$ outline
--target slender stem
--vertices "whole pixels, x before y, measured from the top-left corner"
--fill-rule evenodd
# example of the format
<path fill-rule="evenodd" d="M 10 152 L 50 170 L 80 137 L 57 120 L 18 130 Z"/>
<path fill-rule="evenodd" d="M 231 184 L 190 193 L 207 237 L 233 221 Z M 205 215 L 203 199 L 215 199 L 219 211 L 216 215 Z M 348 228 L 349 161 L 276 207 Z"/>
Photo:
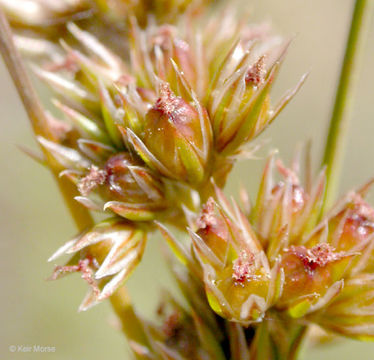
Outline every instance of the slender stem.
<path fill-rule="evenodd" d="M 289 352 L 287 360 L 295 360 L 299 359 L 300 351 L 301 351 L 304 340 L 308 331 L 308 327 L 304 325 L 299 325 L 301 326 L 297 329 L 292 342 L 290 346 Z"/>
<path fill-rule="evenodd" d="M 2 10 L 0 8 L 0 51 L 18 92 L 27 113 L 35 135 L 40 135 L 50 140 L 55 140 L 49 126 L 47 118 L 29 77 L 27 73 L 19 53 L 14 44 L 10 27 L 8 22 Z M 73 199 L 78 194 L 76 188 L 70 181 L 65 178 L 60 178 L 58 175 L 61 170 L 56 162 L 50 154 L 42 148 L 45 157 L 48 165 L 52 172 L 67 206 L 78 229 L 82 230 L 93 225 L 93 221 L 89 211 Z"/>
<path fill-rule="evenodd" d="M 251 355 L 251 359 L 256 360 L 298 360 L 299 356 L 308 328 L 308 326 L 294 322 L 287 317 L 279 316 L 277 313 L 270 310 L 272 320 L 265 320 L 256 327 L 256 334 L 250 349 Z"/>
<path fill-rule="evenodd" d="M 341 69 L 340 77 L 337 89 L 335 101 L 330 122 L 329 130 L 323 160 L 323 165 L 327 165 L 327 184 L 323 211 L 327 209 L 335 199 L 338 188 L 342 165 L 346 137 L 348 129 L 348 123 L 352 109 L 352 102 L 358 77 L 360 60 L 368 33 L 371 11 L 373 7 L 373 0 L 356 0 L 352 16 L 350 31 L 348 36 L 344 59 Z"/>
<path fill-rule="evenodd" d="M 33 87 L 26 71 L 19 53 L 14 44 L 12 33 L 8 22 L 3 11 L 0 9 L 0 51 L 11 76 L 28 115 L 35 134 L 37 135 L 41 135 L 53 141 L 53 136 L 50 131 L 46 117 L 42 107 Z"/>
<path fill-rule="evenodd" d="M 122 329 L 129 341 L 135 341 L 141 345 L 147 345 L 147 339 L 142 325 L 135 313 L 135 312 L 131 304 L 131 300 L 128 293 L 126 288 L 122 285 L 110 298 L 111 303 L 115 312 L 121 321 Z"/>
<path fill-rule="evenodd" d="M 45 113 L 24 66 L 20 55 L 13 42 L 11 29 L 5 16 L 0 8 L 0 51 L 10 73 L 27 113 L 35 135 L 40 135 L 52 141 L 56 140 L 50 130 L 48 122 Z M 51 155 L 42 148 L 44 154 L 48 165 L 52 172 L 67 205 L 71 215 L 78 229 L 82 230 L 93 225 L 93 220 L 90 212 L 73 199 L 77 194 L 76 188 L 70 181 L 65 178 L 60 178 L 58 175 L 61 169 Z M 121 320 L 123 331 L 129 338 L 142 344 L 146 343 L 145 336 L 141 325 L 135 314 L 131 304 L 131 300 L 125 287 L 123 287 L 113 294 L 110 300 L 115 311 Z"/>

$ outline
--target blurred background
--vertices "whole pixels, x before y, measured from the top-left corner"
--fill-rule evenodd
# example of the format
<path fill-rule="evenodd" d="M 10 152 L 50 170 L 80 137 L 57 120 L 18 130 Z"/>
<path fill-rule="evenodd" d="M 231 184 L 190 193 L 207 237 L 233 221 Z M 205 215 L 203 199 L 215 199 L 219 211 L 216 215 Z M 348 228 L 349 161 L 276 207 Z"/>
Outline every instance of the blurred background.
<path fill-rule="evenodd" d="M 17 144 L 36 148 L 24 110 L 4 65 L 0 59 L 0 113 L 2 129 L 0 135 L 0 227 L 1 231 L 0 254 L 1 293 L 0 304 L 0 359 L 42 359 L 55 360 L 70 359 L 79 360 L 104 358 L 113 360 L 130 358 L 125 340 L 116 329 L 114 316 L 108 304 L 102 304 L 85 313 L 77 313 L 77 308 L 86 291 L 86 284 L 75 274 L 55 283 L 45 281 L 54 267 L 45 261 L 56 249 L 75 233 L 75 229 L 57 191 L 55 184 L 47 170 L 32 161 L 17 149 Z M 297 143 L 312 139 L 314 163 L 316 169 L 321 156 L 327 124 L 349 24 L 349 18 L 353 0 L 253 0 L 248 2 L 252 12 L 250 22 L 272 21 L 275 31 L 287 36 L 296 35 L 274 90 L 274 97 L 278 98 L 284 91 L 295 84 L 304 72 L 311 71 L 310 76 L 302 90 L 261 139 L 269 141 L 260 152 L 260 159 L 237 164 L 225 192 L 236 195 L 239 177 L 253 195 L 256 190 L 265 155 L 270 148 L 278 148 L 283 159 L 289 161 Z M 341 190 L 346 191 L 364 182 L 374 175 L 374 149 L 373 145 L 374 127 L 373 99 L 374 89 L 374 24 L 372 24 L 368 45 L 366 49 L 354 107 L 353 120 L 350 127 Z M 157 304 L 159 291 L 162 287 L 174 287 L 159 254 L 159 239 L 151 238 L 149 242 L 144 260 L 129 281 L 128 286 L 136 306 L 146 316 L 151 316 Z M 374 344 L 340 339 L 334 343 L 306 349 L 304 359 L 330 359 L 333 355 L 342 360 L 355 359 L 368 360 L 374 357 Z M 56 347 L 55 353 L 13 353 L 8 350 L 11 345 L 35 345 Z"/>

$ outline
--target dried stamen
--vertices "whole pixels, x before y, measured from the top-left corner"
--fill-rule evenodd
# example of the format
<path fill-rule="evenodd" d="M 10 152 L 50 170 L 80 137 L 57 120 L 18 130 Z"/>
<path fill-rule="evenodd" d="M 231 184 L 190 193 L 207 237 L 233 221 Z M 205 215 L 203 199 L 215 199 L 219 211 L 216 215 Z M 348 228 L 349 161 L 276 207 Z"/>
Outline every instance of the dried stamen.
<path fill-rule="evenodd" d="M 82 178 L 78 184 L 78 189 L 80 193 L 84 196 L 88 196 L 90 192 L 98 186 L 103 184 L 106 180 L 107 174 L 105 170 L 100 169 L 93 165 L 90 168 L 89 172 L 86 176 Z"/>
<path fill-rule="evenodd" d="M 237 283 L 242 283 L 253 278 L 254 277 L 253 273 L 254 267 L 254 255 L 244 250 L 242 250 L 239 255 L 239 256 L 233 263 L 233 272 L 232 277 L 236 284 Z"/>
<path fill-rule="evenodd" d="M 245 80 L 247 84 L 252 84 L 255 86 L 257 86 L 263 83 L 265 79 L 266 74 L 265 61 L 265 56 L 263 55 L 254 63 L 248 71 L 246 75 Z"/>
<path fill-rule="evenodd" d="M 170 315 L 168 316 L 163 324 L 162 329 L 164 334 L 169 338 L 175 336 L 181 326 L 181 317 L 179 312 L 175 311 Z"/>
<path fill-rule="evenodd" d="M 306 270 L 312 272 L 318 268 L 324 267 L 330 263 L 337 260 L 341 259 L 344 255 L 340 252 L 334 252 L 335 249 L 330 245 L 326 243 L 322 243 L 315 246 L 309 249 L 302 246 L 292 246 L 287 250 L 299 258 L 302 262 Z"/>
<path fill-rule="evenodd" d="M 217 224 L 217 220 L 215 214 L 214 208 L 215 208 L 214 200 L 210 197 L 207 202 L 204 205 L 201 212 L 201 216 L 197 219 L 196 223 L 199 228 L 201 229 L 205 229 L 209 227 L 214 226 Z"/>
<path fill-rule="evenodd" d="M 57 266 L 54 271 L 50 279 L 55 280 L 61 276 L 59 275 L 63 275 L 67 273 L 81 272 L 82 273 L 81 277 L 90 285 L 94 292 L 97 297 L 100 293 L 100 290 L 98 286 L 97 282 L 94 277 L 94 272 L 91 266 L 97 266 L 95 259 L 91 258 L 86 258 L 79 261 L 77 265 Z"/>
<path fill-rule="evenodd" d="M 168 115 L 174 114 L 172 113 L 177 110 L 178 105 L 180 101 L 179 101 L 178 97 L 175 96 L 171 90 L 168 84 L 164 82 L 160 84 L 159 88 L 159 92 L 160 96 L 156 102 L 154 106 L 154 110 L 158 110 Z"/>

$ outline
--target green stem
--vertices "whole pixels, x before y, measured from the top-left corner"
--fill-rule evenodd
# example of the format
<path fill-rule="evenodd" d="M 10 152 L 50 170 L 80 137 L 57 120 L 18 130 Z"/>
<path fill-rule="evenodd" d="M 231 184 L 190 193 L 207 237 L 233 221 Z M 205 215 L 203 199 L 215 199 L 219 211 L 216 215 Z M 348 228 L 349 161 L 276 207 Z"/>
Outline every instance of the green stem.
<path fill-rule="evenodd" d="M 141 345 L 148 345 L 148 341 L 145 334 L 143 327 L 136 314 L 131 303 L 131 300 L 126 288 L 127 287 L 122 286 L 110 297 L 110 301 L 115 312 L 120 319 L 123 333 L 124 333 L 129 341 L 134 341 Z"/>
<path fill-rule="evenodd" d="M 2 10 L 0 8 L 0 51 L 22 101 L 33 129 L 35 135 L 40 135 L 52 141 L 56 141 L 50 129 L 48 121 L 42 106 L 27 73 L 19 53 L 14 44 L 11 30 L 8 22 Z M 53 157 L 43 148 L 40 148 L 43 152 L 49 167 L 52 172 L 61 193 L 73 219 L 76 225 L 80 231 L 93 225 L 93 221 L 89 212 L 73 198 L 78 195 L 76 188 L 68 179 L 59 177 L 60 168 Z"/>
<path fill-rule="evenodd" d="M 292 342 L 290 346 L 288 357 L 287 359 L 290 360 L 295 360 L 299 359 L 300 352 L 302 348 L 302 345 L 306 336 L 308 329 L 308 327 L 304 325 L 300 325 L 298 329 L 297 329 Z"/>
<path fill-rule="evenodd" d="M 250 358 L 256 360 L 277 360 L 276 356 L 276 352 L 273 346 L 271 338 L 268 327 L 268 321 L 264 321 L 258 325 L 255 333 L 255 337 L 251 345 L 250 352 Z"/>
<path fill-rule="evenodd" d="M 56 141 L 49 127 L 45 113 L 24 66 L 23 62 L 19 53 L 14 44 L 10 27 L 8 21 L 0 8 L 0 51 L 18 92 L 27 113 L 35 135 L 40 135 L 52 141 Z M 42 148 L 44 154 L 48 165 L 57 183 L 72 217 L 77 227 L 80 231 L 92 226 L 94 223 L 91 215 L 88 210 L 78 203 L 74 198 L 78 194 L 76 188 L 70 181 L 65 178 L 60 178 L 58 175 L 61 169 L 54 159 L 49 153 Z M 128 338 L 143 344 L 145 343 L 145 336 L 141 325 L 132 307 L 130 298 L 125 287 L 121 287 L 118 291 L 114 293 L 110 299 L 114 310 L 121 320 L 123 331 Z"/>
<path fill-rule="evenodd" d="M 273 329 L 271 334 L 274 348 L 275 352 L 275 360 L 298 360 L 304 339 L 308 329 L 306 325 L 295 324 L 291 322 L 286 320 L 285 324 L 288 323 L 287 327 L 282 328 Z"/>
<path fill-rule="evenodd" d="M 251 347 L 251 359 L 256 360 L 298 360 L 300 352 L 308 327 L 302 324 L 298 324 L 287 318 L 279 317 L 275 314 L 273 319 L 263 321 L 256 329 L 256 334 Z"/>
<path fill-rule="evenodd" d="M 348 36 L 345 54 L 342 66 L 329 128 L 328 136 L 323 159 L 323 165 L 327 165 L 327 171 L 326 175 L 327 179 L 325 198 L 323 211 L 327 210 L 335 199 L 337 193 L 341 171 L 346 137 L 348 129 L 348 123 L 352 109 L 352 102 L 358 77 L 360 60 L 368 33 L 370 16 L 373 5 L 373 0 L 356 0 L 352 16 L 350 31 Z"/>

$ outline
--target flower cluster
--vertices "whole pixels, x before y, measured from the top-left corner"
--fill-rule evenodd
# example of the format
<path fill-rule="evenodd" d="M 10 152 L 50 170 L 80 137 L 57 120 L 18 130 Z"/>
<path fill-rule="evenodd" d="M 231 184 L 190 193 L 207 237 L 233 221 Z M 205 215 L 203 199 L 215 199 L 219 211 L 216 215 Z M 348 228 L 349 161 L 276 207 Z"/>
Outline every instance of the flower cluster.
<path fill-rule="evenodd" d="M 91 288 L 79 309 L 85 310 L 110 296 L 115 305 L 116 292 L 141 260 L 149 235 L 158 229 L 183 267 L 167 252 L 170 268 L 187 304 L 182 306 L 170 295 L 165 296 L 158 313 L 162 324 L 152 324 L 137 316 L 128 304 L 139 336 L 129 337 L 130 345 L 138 359 L 294 359 L 294 351 L 306 326 L 313 323 L 333 332 L 361 339 L 374 339 L 374 210 L 363 200 L 369 185 L 344 197 L 328 214 L 321 213 L 324 205 L 325 171 L 321 172 L 314 187 L 310 178 L 311 170 L 306 168 L 305 187 L 300 182 L 300 166 L 296 160 L 289 170 L 272 154 L 267 161 L 254 206 L 250 205 L 247 194 L 242 193 L 243 210 L 234 202 L 229 202 L 223 194 L 222 189 L 236 160 L 248 154 L 247 146 L 267 128 L 298 91 L 306 76 L 274 106 L 271 97 L 271 90 L 290 42 L 271 34 L 268 25 L 249 25 L 226 8 L 217 12 L 209 19 L 204 16 L 204 6 L 209 0 L 167 0 L 153 1 L 101 0 L 21 1 L 0 0 L 0 5 L 6 12 L 16 30 L 15 45 L 35 60 L 32 70 L 56 95 L 52 101 L 60 115 L 45 114 L 48 138 L 37 136 L 46 157 L 55 161 L 55 171 L 72 182 L 78 195 L 75 200 L 90 211 L 100 212 L 109 218 L 84 231 L 61 247 L 49 260 L 54 261 L 63 254 L 72 256 L 65 265 L 56 267 L 51 279 L 56 279 L 68 273 L 78 272 Z M 175 239 L 169 230 L 169 225 L 190 233 L 189 246 Z M 276 166 L 282 180 L 275 182 L 273 173 Z"/>
<path fill-rule="evenodd" d="M 77 254 L 74 259 L 84 260 L 95 281 L 104 278 L 108 285 L 97 293 L 96 301 L 111 295 L 142 256 L 145 241 L 134 240 L 132 233 L 153 231 L 155 220 L 185 228 L 191 213 L 198 212 L 201 204 L 213 193 L 212 183 L 223 186 L 234 161 L 243 151 L 246 144 L 258 136 L 273 120 L 298 90 L 304 79 L 273 108 L 270 103 L 270 91 L 289 43 L 271 35 L 265 25 L 254 26 L 235 24 L 234 19 L 223 15 L 213 21 L 205 21 L 204 26 L 210 30 L 202 33 L 196 20 L 180 21 L 179 25 L 154 25 L 142 30 L 134 18 L 128 23 L 130 59 L 123 58 L 100 42 L 96 37 L 72 23 L 66 24 L 74 42 L 65 37 L 61 42 L 58 59 L 54 59 L 47 48 L 40 66 L 33 65 L 34 73 L 56 93 L 53 103 L 63 115 L 64 120 L 47 113 L 50 127 L 56 140 L 38 137 L 40 144 L 60 166 L 60 176 L 65 176 L 75 184 L 80 194 L 75 199 L 91 211 L 98 211 L 121 217 L 113 221 L 121 224 L 119 232 L 113 231 L 117 226 L 98 226 L 107 234 L 97 237 L 97 228 L 89 230 L 77 244 L 85 244 L 86 250 L 69 242 L 64 252 Z M 108 264 L 106 259 L 119 249 L 124 252 L 109 273 L 103 270 Z M 99 251 L 106 255 L 96 263 L 90 260 Z M 83 271 L 77 262 L 65 271 Z M 241 36 L 240 42 L 233 39 L 239 32 Z M 105 246 L 97 245 L 104 239 Z"/>
<path fill-rule="evenodd" d="M 373 334 L 372 277 L 374 254 L 373 240 L 374 228 L 374 210 L 362 199 L 368 186 L 347 195 L 323 218 L 319 220 L 325 179 L 323 170 L 314 188 L 301 187 L 296 169 L 287 169 L 278 160 L 277 167 L 284 180 L 275 184 L 272 173 L 275 162 L 272 155 L 266 165 L 256 203 L 246 216 L 235 203 L 230 204 L 217 188 L 218 204 L 212 198 L 207 202 L 197 223 L 197 230 L 191 233 L 194 251 L 202 267 L 207 297 L 212 308 L 220 315 L 230 320 L 246 325 L 258 323 L 275 312 L 292 319 L 315 323 L 327 329 L 357 338 L 371 338 Z"/>

